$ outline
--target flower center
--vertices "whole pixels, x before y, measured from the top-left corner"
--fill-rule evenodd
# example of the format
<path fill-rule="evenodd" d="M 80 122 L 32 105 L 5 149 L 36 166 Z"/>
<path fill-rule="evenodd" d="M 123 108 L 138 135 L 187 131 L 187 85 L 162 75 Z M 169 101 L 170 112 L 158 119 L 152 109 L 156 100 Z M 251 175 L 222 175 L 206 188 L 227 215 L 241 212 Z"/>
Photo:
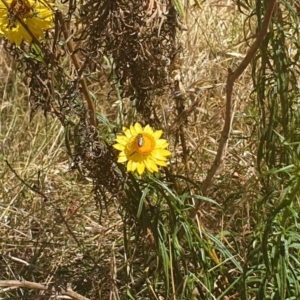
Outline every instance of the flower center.
<path fill-rule="evenodd" d="M 133 147 L 135 152 L 140 154 L 142 155 L 146 155 L 150 154 L 153 150 L 155 146 L 155 142 L 153 137 L 150 134 L 146 133 L 139 133 L 135 138 L 133 141 Z"/>
<path fill-rule="evenodd" d="M 28 0 L 13 0 L 10 5 L 10 7 L 8 11 L 9 12 L 8 17 L 9 22 L 8 27 L 12 28 L 16 26 L 16 23 L 18 19 L 17 17 L 21 18 L 22 19 L 28 17 L 32 11 L 32 7 L 29 2 Z"/>

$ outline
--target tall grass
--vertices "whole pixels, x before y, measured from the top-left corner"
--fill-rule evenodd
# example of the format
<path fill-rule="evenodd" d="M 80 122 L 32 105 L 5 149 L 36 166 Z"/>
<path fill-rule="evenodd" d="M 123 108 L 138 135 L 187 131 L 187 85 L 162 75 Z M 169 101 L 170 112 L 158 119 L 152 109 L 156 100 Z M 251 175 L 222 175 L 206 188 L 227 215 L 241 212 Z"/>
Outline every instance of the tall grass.
<path fill-rule="evenodd" d="M 260 173 L 259 180 L 261 187 L 256 209 L 264 214 L 259 213 L 255 214 L 256 227 L 253 233 L 253 243 L 248 253 L 244 278 L 244 290 L 243 295 L 245 299 L 253 293 L 259 299 L 297 299 L 299 295 L 299 288 L 297 267 L 299 263 L 298 252 L 298 217 L 299 177 L 298 173 L 299 159 L 298 153 L 299 143 L 299 119 L 298 106 L 299 84 L 297 79 L 299 70 L 298 58 L 299 54 L 298 33 L 297 24 L 299 20 L 297 9 L 298 4 L 284 1 L 279 3 L 274 12 L 268 35 L 262 44 L 253 63 L 252 75 L 254 86 L 252 97 L 259 109 L 259 122 L 257 162 L 257 166 Z M 262 3 L 258 3 L 254 15 L 260 24 L 264 7 Z M 261 278 L 260 282 L 254 278 Z"/>

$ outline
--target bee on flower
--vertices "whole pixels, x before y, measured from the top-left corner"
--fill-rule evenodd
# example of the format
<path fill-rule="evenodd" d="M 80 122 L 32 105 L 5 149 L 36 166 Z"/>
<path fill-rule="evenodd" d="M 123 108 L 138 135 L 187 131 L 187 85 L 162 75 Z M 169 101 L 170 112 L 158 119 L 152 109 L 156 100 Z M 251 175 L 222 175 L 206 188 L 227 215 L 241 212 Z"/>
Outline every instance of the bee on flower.
<path fill-rule="evenodd" d="M 127 171 L 136 171 L 141 175 L 147 170 L 152 173 L 154 172 L 158 172 L 158 166 L 166 166 L 167 157 L 172 153 L 166 149 L 168 146 L 168 142 L 164 139 L 160 138 L 163 132 L 162 130 L 154 131 L 150 125 L 147 125 L 143 128 L 138 122 L 129 128 L 123 127 L 123 135 L 118 135 L 116 139 L 117 143 L 113 145 L 114 148 L 120 151 L 118 158 L 118 162 L 121 163 L 127 162 Z"/>
<path fill-rule="evenodd" d="M 6 37 L 10 42 L 15 43 L 18 47 L 23 41 L 31 43 L 33 38 L 40 39 L 44 38 L 44 31 L 53 27 L 53 12 L 52 8 L 53 6 L 50 1 L 42 0 L 0 0 L 0 37 Z"/>

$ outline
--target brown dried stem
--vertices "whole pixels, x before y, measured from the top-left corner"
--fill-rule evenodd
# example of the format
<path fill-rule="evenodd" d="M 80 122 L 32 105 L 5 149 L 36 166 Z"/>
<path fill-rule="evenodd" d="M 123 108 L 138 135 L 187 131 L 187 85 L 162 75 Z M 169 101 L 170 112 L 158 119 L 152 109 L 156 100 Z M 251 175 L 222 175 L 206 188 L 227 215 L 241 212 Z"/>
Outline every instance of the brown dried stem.
<path fill-rule="evenodd" d="M 248 51 L 247 54 L 235 71 L 229 69 L 226 86 L 226 107 L 224 127 L 223 128 L 220 141 L 218 147 L 217 154 L 214 161 L 203 182 L 202 189 L 203 195 L 207 195 L 207 191 L 211 184 L 214 176 L 215 175 L 223 160 L 224 154 L 227 147 L 229 135 L 231 130 L 233 110 L 232 94 L 233 90 L 234 83 L 245 70 L 250 63 L 258 49 L 261 43 L 264 39 L 268 31 L 269 24 L 271 19 L 276 0 L 270 0 L 267 7 L 261 29 L 260 30 L 254 42 Z M 195 205 L 195 209 L 193 213 L 193 218 L 196 215 L 200 205 L 199 200 Z"/>
<path fill-rule="evenodd" d="M 58 293 L 62 295 L 66 295 L 72 298 L 72 299 L 81 300 L 91 300 L 75 292 L 70 288 L 64 288 L 55 286 L 45 285 L 33 282 L 31 282 L 23 280 L 0 280 L 0 287 L 11 287 L 16 288 L 16 287 L 20 288 L 24 288 L 40 290 L 49 291 L 53 293 L 53 294 Z M 0 292 L 1 294 L 1 289 Z"/>
<path fill-rule="evenodd" d="M 61 12 L 57 10 L 57 14 L 64 36 L 68 49 L 71 54 L 71 57 L 77 71 L 80 71 L 81 68 L 78 57 L 74 51 L 74 47 L 71 39 L 70 38 L 69 31 L 64 20 Z M 96 128 L 96 109 L 95 104 L 90 95 L 86 81 L 84 77 L 80 77 L 80 85 L 88 106 L 89 115 L 90 119 L 89 123 Z"/>

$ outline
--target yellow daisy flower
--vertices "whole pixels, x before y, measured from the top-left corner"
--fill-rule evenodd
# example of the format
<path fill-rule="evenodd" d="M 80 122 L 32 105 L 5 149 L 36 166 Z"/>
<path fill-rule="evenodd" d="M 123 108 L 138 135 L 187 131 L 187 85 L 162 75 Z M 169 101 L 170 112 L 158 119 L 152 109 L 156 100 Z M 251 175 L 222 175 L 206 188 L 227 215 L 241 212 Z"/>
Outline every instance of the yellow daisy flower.
<path fill-rule="evenodd" d="M 15 43 L 18 47 L 23 40 L 31 44 L 32 40 L 32 37 L 26 28 L 19 22 L 18 17 L 26 25 L 34 37 L 38 39 L 44 38 L 44 30 L 51 28 L 53 25 L 53 12 L 51 8 L 52 4 L 47 0 L 0 0 L 0 37 L 6 37 L 9 41 Z"/>
<path fill-rule="evenodd" d="M 166 166 L 167 157 L 172 153 L 167 150 L 168 144 L 165 139 L 160 139 L 163 132 L 162 130 L 155 131 L 148 125 L 143 128 L 138 122 L 133 126 L 131 125 L 129 129 L 124 126 L 123 131 L 124 135 L 117 136 L 116 141 L 117 142 L 113 147 L 118 150 L 121 151 L 118 158 L 119 163 L 127 162 L 127 171 L 137 171 L 140 175 L 144 173 L 145 169 L 152 173 L 158 171 L 158 166 Z"/>

